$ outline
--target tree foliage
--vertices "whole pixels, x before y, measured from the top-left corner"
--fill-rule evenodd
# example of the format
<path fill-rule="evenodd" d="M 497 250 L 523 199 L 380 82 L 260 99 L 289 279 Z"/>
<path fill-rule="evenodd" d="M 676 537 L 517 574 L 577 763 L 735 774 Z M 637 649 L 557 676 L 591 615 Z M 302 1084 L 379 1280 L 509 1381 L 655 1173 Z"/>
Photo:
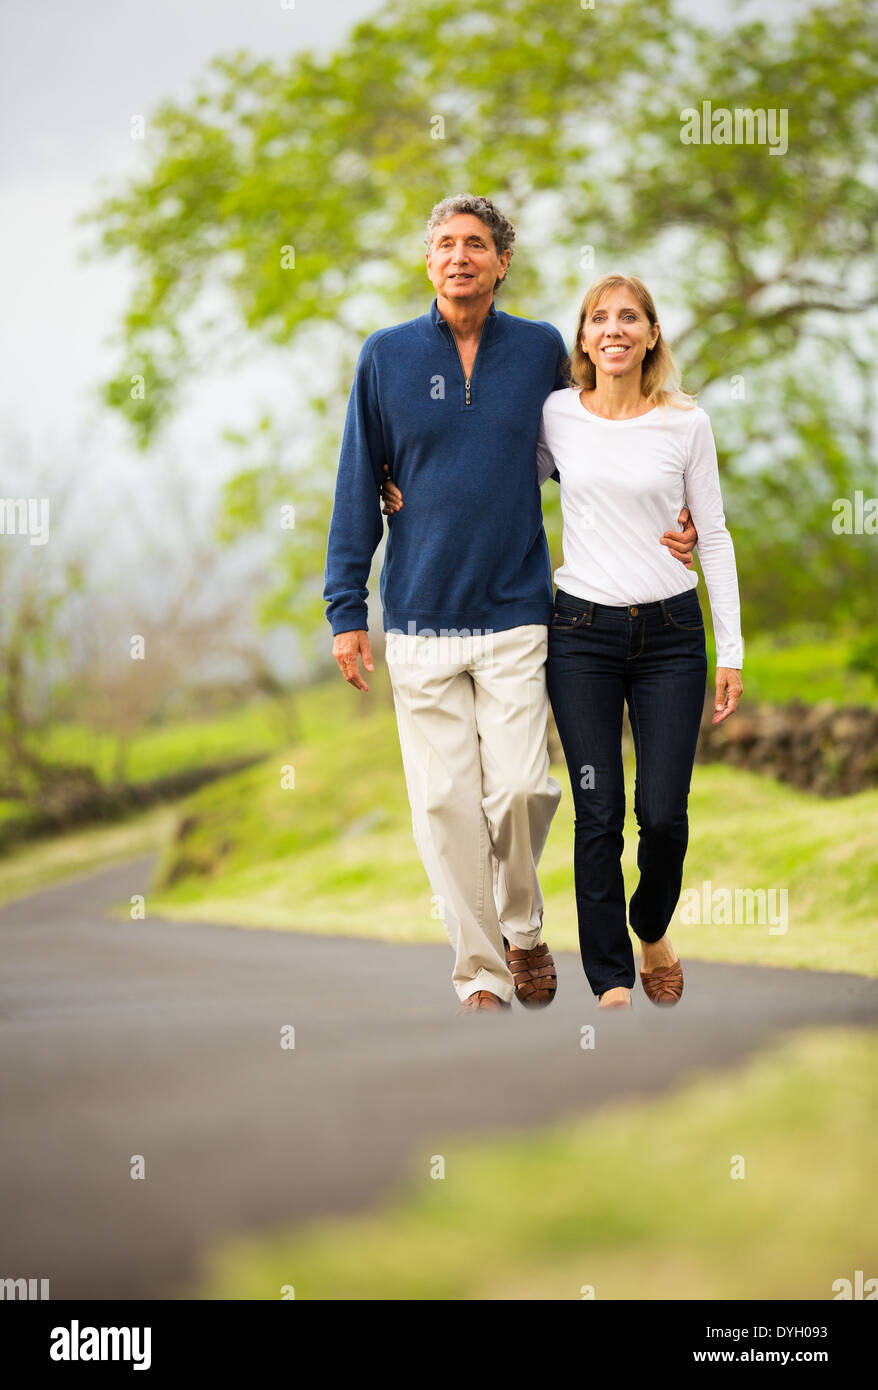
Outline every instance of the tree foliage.
<path fill-rule="evenodd" d="M 856 597 L 874 610 L 875 582 L 839 546 L 829 527 L 831 498 L 874 479 L 874 426 L 861 376 L 875 343 L 878 11 L 855 0 L 832 0 L 778 20 L 732 21 L 723 29 L 691 23 L 671 0 L 578 6 L 569 0 L 470 0 L 394 0 L 324 61 L 305 51 L 280 65 L 239 53 L 215 59 L 189 104 L 167 102 L 153 116 L 145 171 L 90 212 L 103 251 L 131 256 L 137 280 L 121 329 L 119 372 L 106 386 L 106 401 L 127 415 L 139 445 L 148 447 L 204 364 L 220 361 L 230 329 L 305 353 L 322 325 L 337 334 L 340 376 L 328 421 L 337 432 L 350 375 L 349 353 L 371 328 L 423 312 L 433 293 L 424 276 L 422 230 L 434 201 L 464 188 L 495 197 L 518 226 L 518 241 L 500 307 L 531 317 L 554 317 L 568 341 L 588 282 L 611 269 L 640 274 L 654 290 L 687 387 L 731 408 L 730 381 L 743 377 L 750 389 L 729 427 L 738 444 L 732 495 L 756 535 L 777 524 L 815 581 L 789 584 L 783 575 L 741 574 L 751 622 L 788 621 L 829 580 L 829 620 Z M 705 101 L 718 108 L 787 112 L 787 149 L 779 154 L 763 143 L 683 143 L 681 114 Z M 294 561 L 287 546 L 275 613 L 313 588 L 322 560 L 318 516 Z M 240 508 L 244 479 L 229 495 L 238 526 L 259 524 L 259 507 Z M 761 472 L 751 466 L 765 438 L 785 441 Z M 815 469 L 806 507 L 789 483 Z M 130 377 L 139 372 L 147 381 L 143 399 L 130 397 Z M 321 479 L 332 479 L 323 448 L 313 454 Z M 549 533 L 557 538 L 557 502 L 548 506 Z M 742 557 L 758 567 L 759 547 L 743 545 Z M 326 482 L 313 490 L 329 508 Z M 789 503 L 780 526 L 779 496 Z"/>

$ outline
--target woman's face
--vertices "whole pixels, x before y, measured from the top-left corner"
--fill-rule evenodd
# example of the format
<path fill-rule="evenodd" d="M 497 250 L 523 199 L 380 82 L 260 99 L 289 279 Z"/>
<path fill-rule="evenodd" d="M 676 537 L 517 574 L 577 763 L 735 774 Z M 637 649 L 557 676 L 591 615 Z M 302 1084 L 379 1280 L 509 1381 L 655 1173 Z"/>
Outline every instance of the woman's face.
<path fill-rule="evenodd" d="M 605 294 L 583 324 L 581 346 L 594 364 L 598 374 L 611 378 L 636 373 L 639 378 L 646 351 L 654 345 L 659 335 L 659 325 L 652 326 L 632 291 L 627 286 L 620 286 Z"/>

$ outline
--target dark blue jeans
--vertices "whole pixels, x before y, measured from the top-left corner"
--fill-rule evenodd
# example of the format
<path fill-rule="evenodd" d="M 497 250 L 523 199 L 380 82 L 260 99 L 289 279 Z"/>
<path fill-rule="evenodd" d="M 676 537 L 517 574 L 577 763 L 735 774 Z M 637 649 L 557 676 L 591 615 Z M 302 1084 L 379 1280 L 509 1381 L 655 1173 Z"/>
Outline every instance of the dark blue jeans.
<path fill-rule="evenodd" d="M 623 711 L 626 701 L 636 757 L 635 810 L 639 828 L 639 884 L 630 901 L 630 927 L 643 941 L 654 942 L 664 935 L 679 897 L 688 838 L 688 796 L 706 690 L 707 666 L 703 617 L 695 589 L 657 602 L 617 607 L 582 600 L 558 590 L 548 636 L 547 680 L 549 694 L 571 780 L 575 817 L 574 865 L 580 948 L 585 975 L 596 996 L 616 986 L 634 987 L 635 977 L 633 950 L 627 927 L 622 860 L 625 793 L 621 744 Z"/>

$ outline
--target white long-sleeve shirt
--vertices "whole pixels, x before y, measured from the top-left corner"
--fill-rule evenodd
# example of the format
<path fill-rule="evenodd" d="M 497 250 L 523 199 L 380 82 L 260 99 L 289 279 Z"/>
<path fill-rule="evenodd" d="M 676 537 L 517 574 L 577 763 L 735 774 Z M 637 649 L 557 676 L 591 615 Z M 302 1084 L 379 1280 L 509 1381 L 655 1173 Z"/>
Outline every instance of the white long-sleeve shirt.
<path fill-rule="evenodd" d="M 659 541 L 665 530 L 678 530 L 677 516 L 685 501 L 698 532 L 698 553 L 708 589 L 717 649 L 717 665 L 741 670 L 743 657 L 739 595 L 733 542 L 725 524 L 715 443 L 709 418 L 703 408 L 657 407 L 636 418 L 608 421 L 583 407 L 576 387 L 553 391 L 544 404 L 539 432 L 538 461 L 541 484 L 557 469 L 561 488 L 564 563 L 554 574 L 556 586 L 580 598 L 616 606 L 656 601 L 698 586 L 697 572 L 685 569 Z"/>

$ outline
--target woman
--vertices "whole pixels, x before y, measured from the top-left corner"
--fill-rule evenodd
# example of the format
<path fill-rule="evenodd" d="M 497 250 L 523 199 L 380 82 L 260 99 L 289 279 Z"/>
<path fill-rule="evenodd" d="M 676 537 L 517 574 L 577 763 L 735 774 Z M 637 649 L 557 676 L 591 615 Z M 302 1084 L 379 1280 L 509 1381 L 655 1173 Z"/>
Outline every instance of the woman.
<path fill-rule="evenodd" d="M 625 800 L 621 746 L 623 706 L 627 704 L 636 757 L 635 810 L 639 827 L 639 883 L 630 901 L 630 924 L 641 943 L 641 982 L 655 1004 L 676 1005 L 683 991 L 683 970 L 666 933 L 680 893 L 688 833 L 688 795 L 704 701 L 707 672 L 704 626 L 693 572 L 686 572 L 682 591 L 680 565 L 655 538 L 671 527 L 685 497 L 698 533 L 698 547 L 711 605 L 717 648 L 715 725 L 733 713 L 741 695 L 742 642 L 734 548 L 725 524 L 713 436 L 708 416 L 691 397 L 671 388 L 675 365 L 662 337 L 652 297 L 639 278 L 606 276 L 589 289 L 581 306 L 571 364 L 571 387 L 549 395 L 543 409 L 538 453 L 541 481 L 557 471 L 561 486 L 564 562 L 554 575 L 557 591 L 549 632 L 547 671 L 548 689 L 571 780 L 575 810 L 575 884 L 582 962 L 599 1008 L 630 1008 L 635 975 L 621 864 Z"/>

